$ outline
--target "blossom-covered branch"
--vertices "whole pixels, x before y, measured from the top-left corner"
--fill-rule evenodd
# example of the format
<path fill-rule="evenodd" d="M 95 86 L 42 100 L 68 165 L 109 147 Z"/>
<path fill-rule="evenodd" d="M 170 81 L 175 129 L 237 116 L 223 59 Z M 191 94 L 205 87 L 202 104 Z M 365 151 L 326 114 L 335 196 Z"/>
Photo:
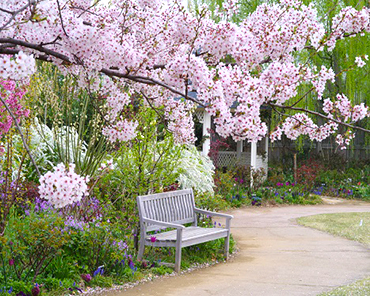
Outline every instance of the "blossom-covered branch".
<path fill-rule="evenodd" d="M 163 106 L 166 119 L 178 142 L 194 141 L 191 114 L 197 104 L 203 106 L 214 118 L 217 132 L 223 137 L 231 136 L 236 140 L 246 139 L 250 141 L 256 141 L 262 138 L 268 130 L 260 115 L 260 107 L 266 103 L 282 106 L 296 96 L 298 88 L 303 85 L 310 85 L 318 99 L 322 99 L 327 82 L 335 79 L 334 69 L 323 67 L 317 69 L 310 63 L 296 59 L 296 53 L 309 50 L 311 55 L 324 50 L 332 51 L 340 39 L 365 34 L 370 31 L 369 8 L 356 9 L 352 7 L 346 7 L 333 17 L 331 31 L 326 30 L 313 5 L 306 5 L 296 0 L 283 0 L 278 4 L 262 4 L 239 25 L 227 21 L 237 10 L 237 2 L 229 0 L 225 2 L 226 19 L 219 22 L 212 20 L 210 11 L 203 5 L 195 15 L 188 12 L 178 0 L 168 2 L 135 0 L 124 1 L 112 0 L 109 6 L 95 1 L 92 6 L 90 1 L 42 0 L 33 2 L 32 9 L 22 9 L 31 3 L 27 0 L 13 1 L 7 0 L 1 6 L 0 17 L 0 38 L 0 76 L 19 75 L 19 71 L 11 71 L 6 64 L 10 54 L 22 51 L 37 58 L 55 63 L 63 73 L 70 73 L 79 77 L 78 82 L 81 87 L 88 87 L 93 91 L 103 92 L 107 99 L 109 128 L 105 129 L 105 135 L 112 135 L 111 141 L 135 137 L 135 122 L 120 117 L 121 112 L 125 106 L 131 103 L 130 96 L 134 93 L 143 93 L 153 99 L 153 107 Z M 337 132 L 337 124 L 351 124 L 338 117 L 326 130 Z M 356 59 L 357 66 L 362 67 L 366 61 Z M 188 96 L 189 91 L 196 91 L 197 97 Z M 305 134 L 304 130 L 296 129 L 296 134 Z M 322 140 L 321 135 L 312 138 Z M 367 113 L 364 106 L 361 114 Z"/>

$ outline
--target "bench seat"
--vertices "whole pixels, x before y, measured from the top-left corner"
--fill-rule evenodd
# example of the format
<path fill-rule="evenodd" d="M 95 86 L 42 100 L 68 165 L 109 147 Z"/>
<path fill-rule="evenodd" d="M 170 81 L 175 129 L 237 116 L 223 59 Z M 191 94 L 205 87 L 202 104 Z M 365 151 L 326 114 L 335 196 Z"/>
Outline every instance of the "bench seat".
<path fill-rule="evenodd" d="M 213 240 L 220 238 L 227 237 L 228 235 L 228 230 L 223 228 L 207 228 L 191 226 L 183 229 L 182 236 L 182 247 L 185 247 Z M 146 241 L 150 242 L 152 237 L 154 236 L 156 239 L 154 246 L 162 246 L 171 247 L 175 246 L 177 238 L 177 230 L 173 230 L 149 236 L 146 237 Z"/>

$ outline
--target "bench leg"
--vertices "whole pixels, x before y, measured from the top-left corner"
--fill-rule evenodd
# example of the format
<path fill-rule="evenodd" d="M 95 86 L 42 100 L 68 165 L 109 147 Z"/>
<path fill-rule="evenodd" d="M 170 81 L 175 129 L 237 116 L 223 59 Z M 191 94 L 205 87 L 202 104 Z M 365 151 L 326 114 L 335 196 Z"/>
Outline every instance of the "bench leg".
<path fill-rule="evenodd" d="M 226 238 L 225 236 L 225 238 L 224 255 L 226 260 L 228 260 L 229 251 L 230 235 L 230 220 L 232 219 L 228 218 L 226 220 L 226 229 L 228 229 L 228 234 Z"/>
<path fill-rule="evenodd" d="M 144 241 L 140 240 L 139 250 L 137 259 L 140 261 L 141 261 L 144 253 L 145 244 Z"/>
<path fill-rule="evenodd" d="M 230 234 L 226 237 L 225 238 L 224 253 L 225 259 L 228 260 L 229 251 L 230 235 Z"/>
<path fill-rule="evenodd" d="M 175 271 L 176 273 L 180 273 L 181 267 L 181 254 L 182 250 L 181 245 L 176 244 L 178 245 L 176 247 L 175 264 Z"/>
<path fill-rule="evenodd" d="M 176 273 L 180 273 L 181 267 L 181 261 L 182 243 L 182 229 L 177 229 L 177 234 L 176 247 L 175 264 L 175 271 Z"/>

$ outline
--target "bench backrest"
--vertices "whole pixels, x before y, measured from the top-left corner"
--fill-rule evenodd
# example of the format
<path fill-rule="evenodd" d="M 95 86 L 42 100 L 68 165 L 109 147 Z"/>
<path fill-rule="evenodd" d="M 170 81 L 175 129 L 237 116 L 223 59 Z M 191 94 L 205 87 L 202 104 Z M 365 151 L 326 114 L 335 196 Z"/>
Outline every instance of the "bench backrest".
<path fill-rule="evenodd" d="M 141 223 L 142 216 L 143 217 L 164 222 L 169 222 L 179 224 L 193 223 L 196 218 L 194 211 L 195 204 L 192 189 L 186 189 L 184 190 L 180 190 L 136 197 L 137 201 Z M 147 231 L 159 230 L 165 228 L 160 226 L 148 225 Z"/>

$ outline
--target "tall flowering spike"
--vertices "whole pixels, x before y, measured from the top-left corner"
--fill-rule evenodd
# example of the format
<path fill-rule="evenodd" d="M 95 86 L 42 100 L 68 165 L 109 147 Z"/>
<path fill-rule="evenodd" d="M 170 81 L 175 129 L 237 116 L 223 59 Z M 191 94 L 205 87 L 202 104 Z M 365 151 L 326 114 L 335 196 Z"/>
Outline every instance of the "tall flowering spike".
<path fill-rule="evenodd" d="M 82 177 L 74 172 L 74 165 L 70 163 L 69 168 L 66 168 L 64 164 L 60 163 L 55 167 L 53 172 L 49 171 L 44 175 L 40 177 L 40 182 L 39 189 L 40 197 L 44 199 L 49 201 L 55 208 L 61 208 L 74 203 L 80 201 L 82 197 L 88 195 L 88 191 L 87 182 L 89 181 L 89 177 Z"/>

